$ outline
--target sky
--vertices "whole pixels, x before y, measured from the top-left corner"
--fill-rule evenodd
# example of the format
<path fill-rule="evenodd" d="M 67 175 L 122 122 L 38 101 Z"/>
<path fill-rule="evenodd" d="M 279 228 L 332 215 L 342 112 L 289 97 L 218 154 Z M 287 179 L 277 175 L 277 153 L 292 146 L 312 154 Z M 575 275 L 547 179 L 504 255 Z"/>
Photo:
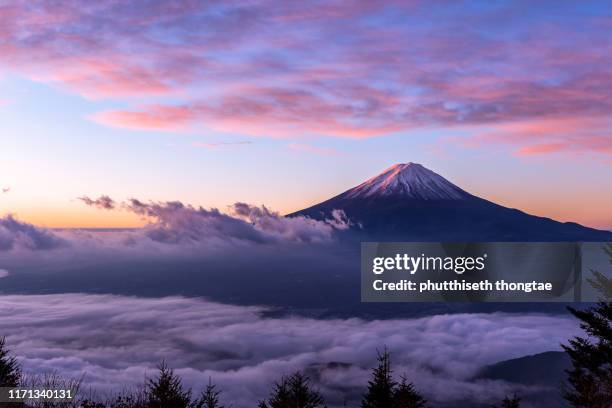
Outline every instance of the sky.
<path fill-rule="evenodd" d="M 141 217 L 129 211 L 102 211 L 83 204 L 77 197 L 108 195 L 119 201 L 131 198 L 160 201 L 175 200 L 224 210 L 237 201 L 266 206 L 285 213 L 304 208 L 342 192 L 398 162 L 419 162 L 473 194 L 525 212 L 612 230 L 612 117 L 612 73 L 608 65 L 612 49 L 612 8 L 608 1 L 311 1 L 305 2 L 235 1 L 212 2 L 110 1 L 0 2 L 0 215 L 11 213 L 23 220 L 47 227 L 120 227 L 142 225 Z"/>

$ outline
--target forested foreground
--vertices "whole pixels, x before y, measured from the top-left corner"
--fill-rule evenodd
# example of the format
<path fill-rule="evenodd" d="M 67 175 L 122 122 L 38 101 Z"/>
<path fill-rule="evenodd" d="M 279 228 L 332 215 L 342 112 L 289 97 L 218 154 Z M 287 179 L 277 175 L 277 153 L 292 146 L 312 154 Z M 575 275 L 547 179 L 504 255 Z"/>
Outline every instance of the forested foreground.
<path fill-rule="evenodd" d="M 145 383 L 136 389 L 120 393 L 104 400 L 82 395 L 81 384 L 79 380 L 67 380 L 56 374 L 34 377 L 28 377 L 22 374 L 17 360 L 7 351 L 4 338 L 0 342 L 0 385 L 4 387 L 45 388 L 63 388 L 75 390 L 76 400 L 51 403 L 38 402 L 24 407 L 92 408 L 231 408 L 230 404 L 225 404 L 223 392 L 210 380 L 199 393 L 185 387 L 180 377 L 164 362 L 159 364 L 156 375 L 146 379 Z M 378 366 L 372 369 L 371 378 L 366 386 L 361 404 L 362 408 L 420 408 L 428 406 L 426 400 L 405 377 L 395 378 L 392 371 L 390 353 L 385 348 L 378 356 Z M 309 377 L 298 371 L 290 375 L 282 376 L 271 388 L 269 397 L 263 400 L 254 402 L 252 407 L 263 408 L 313 408 L 326 407 L 325 398 L 311 384 Z M 520 401 L 518 397 L 506 397 L 500 407 L 518 407 Z M 4 404 L 8 407 L 24 406 L 22 403 Z"/>

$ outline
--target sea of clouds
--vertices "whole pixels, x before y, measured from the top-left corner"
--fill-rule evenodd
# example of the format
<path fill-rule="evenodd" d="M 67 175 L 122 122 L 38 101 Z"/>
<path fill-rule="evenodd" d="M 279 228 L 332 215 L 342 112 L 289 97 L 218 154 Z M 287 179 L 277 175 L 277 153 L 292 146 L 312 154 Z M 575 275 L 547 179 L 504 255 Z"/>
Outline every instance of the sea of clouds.
<path fill-rule="evenodd" d="M 208 382 L 210 376 L 224 391 L 224 401 L 237 408 L 253 406 L 256 401 L 266 396 L 275 380 L 296 370 L 305 370 L 333 407 L 340 406 L 346 396 L 356 402 L 365 386 L 379 350 L 387 346 L 392 354 L 393 368 L 397 375 L 405 374 L 434 404 L 466 400 L 489 403 L 513 392 L 525 395 L 538 392 L 539 388 L 513 385 L 501 381 L 471 380 L 482 366 L 503 360 L 560 348 L 559 344 L 578 331 L 577 324 L 568 317 L 537 314 L 517 315 L 500 313 L 440 315 L 408 320 L 364 320 L 356 318 L 321 320 L 299 317 L 266 317 L 267 308 L 226 305 L 200 299 L 177 297 L 143 298 L 108 295 L 63 294 L 59 295 L 16 295 L 0 296 L 0 335 L 7 335 L 7 341 L 26 371 L 39 373 L 57 371 L 65 376 L 78 377 L 85 375 L 85 388 L 103 392 L 142 384 L 146 374 L 153 375 L 156 363 L 165 359 L 187 383 L 197 389 Z"/>
<path fill-rule="evenodd" d="M 188 384 L 199 390 L 211 378 L 223 389 L 225 402 L 236 408 L 251 406 L 266 396 L 275 380 L 296 370 L 304 370 L 333 406 L 342 406 L 344 400 L 358 402 L 380 349 L 387 346 L 392 353 L 395 373 L 408 376 L 433 404 L 452 404 L 467 400 L 488 404 L 514 392 L 524 395 L 541 391 L 535 386 L 529 387 L 497 381 L 472 379 L 484 365 L 539 352 L 560 349 L 560 344 L 579 331 L 576 323 L 567 316 L 536 314 L 447 314 L 411 319 L 370 320 L 355 318 L 316 319 L 275 313 L 268 306 L 240 306 L 177 296 L 150 298 L 100 294 L 69 293 L 55 294 L 6 294 L 0 295 L 0 332 L 27 372 L 40 373 L 55 371 L 66 377 L 85 377 L 85 388 L 104 393 L 142 384 L 146 374 L 154 374 L 156 364 L 165 359 Z M 49 230 L 26 223 L 8 214 L 0 219 L 0 283 L 18 279 L 27 268 L 53 275 L 64 267 L 78 265 L 105 265 L 109 262 L 128 264 L 135 260 L 167 260 L 191 258 L 215 266 L 225 259 L 271 259 L 268 254 L 334 262 L 346 258 L 326 256 L 324 251 L 340 242 L 338 236 L 352 224 L 339 210 L 329 220 L 318 221 L 302 217 L 286 218 L 266 208 L 237 203 L 226 212 L 174 202 L 145 202 L 135 199 L 120 203 L 104 196 L 94 199 L 83 197 L 84 203 L 105 210 L 132 211 L 148 221 L 143 228 L 127 230 Z M 261 274 L 260 280 L 266 282 L 266 265 L 251 263 L 246 273 Z M 301 274 L 312 270 L 313 264 L 308 264 Z M 92 271 L 83 266 L 83 274 Z"/>

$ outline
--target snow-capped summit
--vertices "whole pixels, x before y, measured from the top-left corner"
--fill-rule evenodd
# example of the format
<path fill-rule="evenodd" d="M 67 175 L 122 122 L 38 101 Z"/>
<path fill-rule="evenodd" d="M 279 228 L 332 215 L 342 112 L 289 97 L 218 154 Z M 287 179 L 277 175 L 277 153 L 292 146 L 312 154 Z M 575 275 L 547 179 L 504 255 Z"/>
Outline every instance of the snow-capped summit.
<path fill-rule="evenodd" d="M 459 200 L 467 197 L 469 194 L 436 173 L 419 164 L 418 163 L 402 163 L 391 166 L 380 174 L 370 179 L 348 191 L 343 195 L 347 198 L 363 198 L 395 196 L 401 196 L 405 198 L 423 200 Z"/>
<path fill-rule="evenodd" d="M 532 241 L 536 242 L 561 241 L 611 241 L 612 232 L 595 230 L 573 223 L 562 223 L 546 218 L 530 215 L 516 209 L 507 208 L 468 193 L 436 173 L 415 162 L 394 165 L 376 176 L 351 189 L 320 203 L 288 215 L 309 217 L 318 220 L 333 220 L 335 211 L 342 210 L 353 226 L 342 234 L 346 237 L 351 236 L 360 241 L 446 241 L 450 242 L 471 241 Z"/>

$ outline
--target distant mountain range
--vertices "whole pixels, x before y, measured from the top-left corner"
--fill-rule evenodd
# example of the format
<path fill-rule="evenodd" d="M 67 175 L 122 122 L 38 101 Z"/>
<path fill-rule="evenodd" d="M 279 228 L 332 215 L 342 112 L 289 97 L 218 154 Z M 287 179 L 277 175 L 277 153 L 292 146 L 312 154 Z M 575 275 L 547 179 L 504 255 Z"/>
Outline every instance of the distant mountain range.
<path fill-rule="evenodd" d="M 470 194 L 434 172 L 417 163 L 405 163 L 392 166 L 380 174 L 345 192 L 319 204 L 288 215 L 292 216 L 301 215 L 320 220 L 332 218 L 332 210 L 343 210 L 353 225 L 349 233 L 363 240 L 396 241 L 602 241 L 612 241 L 612 232 L 590 228 L 571 222 L 559 222 L 548 218 L 531 215 L 516 209 L 508 208 Z"/>
<path fill-rule="evenodd" d="M 567 380 L 566 370 L 571 369 L 571 360 L 565 352 L 559 351 L 549 351 L 541 353 L 498 362 L 484 367 L 480 371 L 472 380 L 477 381 L 484 381 L 489 380 L 504 381 L 510 383 L 539 388 L 538 393 L 533 392 L 527 395 L 521 395 L 523 402 L 538 404 L 535 406 L 543 406 L 561 408 L 570 406 L 563 398 L 563 390 Z"/>

